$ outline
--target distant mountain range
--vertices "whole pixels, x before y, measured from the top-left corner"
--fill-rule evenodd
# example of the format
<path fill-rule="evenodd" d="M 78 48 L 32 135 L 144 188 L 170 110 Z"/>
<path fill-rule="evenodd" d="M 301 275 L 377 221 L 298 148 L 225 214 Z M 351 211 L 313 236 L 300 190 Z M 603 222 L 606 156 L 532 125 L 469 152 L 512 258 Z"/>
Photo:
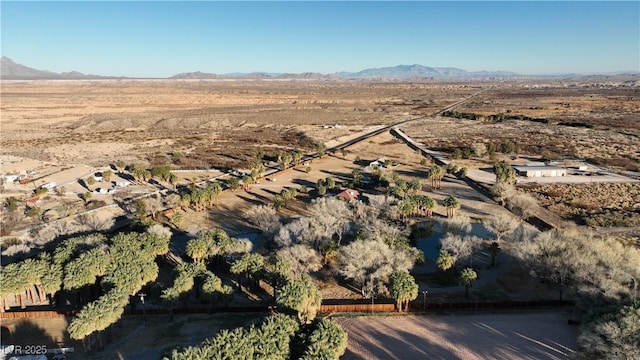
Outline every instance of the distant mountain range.
<path fill-rule="evenodd" d="M 400 65 L 392 67 L 375 68 L 367 69 L 357 72 L 338 72 L 336 75 L 343 78 L 368 79 L 406 79 L 431 78 L 435 79 L 458 78 L 474 78 L 497 77 L 509 77 L 522 76 L 513 72 L 502 71 L 488 72 L 490 71 L 469 72 L 458 68 L 444 67 L 446 68 L 436 67 L 431 67 L 414 64 L 415 65 Z"/>
<path fill-rule="evenodd" d="M 33 79 L 102 79 L 117 78 L 115 77 L 108 77 L 96 75 L 88 75 L 75 71 L 59 73 L 43 70 L 39 70 L 31 68 L 15 62 L 6 56 L 2 56 L 0 60 L 0 78 L 8 80 L 14 79 L 18 80 Z"/>
<path fill-rule="evenodd" d="M 414 64 L 415 65 L 400 65 L 391 67 L 373 68 L 367 69 L 357 72 L 338 72 L 334 74 L 324 74 L 312 72 L 298 73 L 265 73 L 261 72 L 222 74 L 206 73 L 198 71 L 177 74 L 167 79 L 262 79 L 285 80 L 291 79 L 308 80 L 333 80 L 346 79 L 379 80 L 409 80 L 432 79 L 444 80 L 449 79 L 471 79 L 533 77 L 582 77 L 586 75 L 564 74 L 529 76 L 506 71 L 478 71 L 470 72 L 458 68 L 444 67 L 431 67 Z M 0 78 L 8 80 L 47 79 L 123 79 L 124 77 L 89 75 L 75 71 L 59 73 L 34 69 L 15 62 L 6 56 L 2 56 L 1 61 Z M 638 71 L 624 74 L 638 75 Z"/>

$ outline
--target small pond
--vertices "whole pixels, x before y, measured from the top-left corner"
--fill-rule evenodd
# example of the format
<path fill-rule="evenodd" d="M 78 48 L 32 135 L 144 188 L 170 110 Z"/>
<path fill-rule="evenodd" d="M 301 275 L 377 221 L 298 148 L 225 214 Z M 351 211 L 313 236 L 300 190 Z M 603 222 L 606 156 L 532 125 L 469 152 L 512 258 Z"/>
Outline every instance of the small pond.
<path fill-rule="evenodd" d="M 416 248 L 424 252 L 425 260 L 429 259 L 434 261 L 438 258 L 440 249 L 440 242 L 443 235 L 442 232 L 442 223 L 439 221 L 433 221 L 434 231 L 432 235 L 426 238 L 420 238 L 416 240 Z M 484 239 L 489 238 L 491 235 L 484 226 L 483 224 L 473 222 L 471 231 L 463 236 L 474 235 Z"/>

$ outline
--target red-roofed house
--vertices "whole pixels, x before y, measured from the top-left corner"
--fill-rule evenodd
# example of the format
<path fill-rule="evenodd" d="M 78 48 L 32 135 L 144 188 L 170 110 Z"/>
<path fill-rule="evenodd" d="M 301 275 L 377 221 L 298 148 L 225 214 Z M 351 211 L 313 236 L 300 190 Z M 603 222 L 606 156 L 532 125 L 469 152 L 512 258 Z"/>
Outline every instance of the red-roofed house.
<path fill-rule="evenodd" d="M 348 201 L 356 200 L 360 194 L 359 193 L 357 190 L 350 189 L 346 189 L 336 195 L 336 197 L 340 197 L 343 198 Z"/>

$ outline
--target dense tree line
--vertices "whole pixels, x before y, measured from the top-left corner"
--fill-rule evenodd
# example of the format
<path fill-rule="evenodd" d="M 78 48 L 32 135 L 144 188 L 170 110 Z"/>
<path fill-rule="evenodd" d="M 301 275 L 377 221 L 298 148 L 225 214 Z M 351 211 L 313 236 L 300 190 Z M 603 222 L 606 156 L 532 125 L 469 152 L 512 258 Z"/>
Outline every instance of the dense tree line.
<path fill-rule="evenodd" d="M 135 295 L 144 285 L 156 279 L 158 275 L 158 267 L 155 261 L 157 256 L 167 253 L 169 242 L 166 232 L 151 228 L 145 233 L 120 233 L 108 239 L 104 235 L 96 234 L 71 238 L 64 241 L 51 253 L 43 252 L 35 259 L 29 259 L 3 267 L 0 273 L 0 296 L 4 299 L 12 293 L 17 297 L 22 308 L 25 307 L 25 297 L 34 304 L 44 302 L 47 297 L 53 306 L 56 302 L 56 294 L 61 290 L 69 290 L 79 296 L 81 288 L 89 288 L 93 301 L 85 305 L 71 322 L 68 329 L 71 338 L 85 340 L 97 334 L 97 341 L 102 342 L 101 332 L 117 321 L 121 316 L 131 296 Z M 91 344 L 88 340 L 85 345 Z"/>
<path fill-rule="evenodd" d="M 347 344 L 347 333 L 336 324 L 326 319 L 318 319 L 308 324 L 301 324 L 293 317 L 283 314 L 278 314 L 266 318 L 261 325 L 222 331 L 215 337 L 204 341 L 200 346 L 173 350 L 171 354 L 163 358 L 167 360 L 198 359 L 226 359 L 230 360 L 243 359 L 306 359 L 338 359 L 344 354 Z"/>

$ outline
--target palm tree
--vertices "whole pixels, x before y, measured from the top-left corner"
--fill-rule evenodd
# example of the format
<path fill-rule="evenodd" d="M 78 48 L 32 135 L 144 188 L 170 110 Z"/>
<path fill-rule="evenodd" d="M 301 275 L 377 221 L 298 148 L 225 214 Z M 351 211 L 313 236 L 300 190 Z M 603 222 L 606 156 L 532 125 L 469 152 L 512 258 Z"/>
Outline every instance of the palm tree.
<path fill-rule="evenodd" d="M 88 192 L 84 192 L 81 196 L 85 203 L 85 205 L 91 200 L 92 194 L 91 192 L 87 191 Z"/>
<path fill-rule="evenodd" d="M 491 267 L 492 269 L 495 265 L 495 260 L 498 254 L 500 253 L 501 249 L 498 242 L 494 241 L 493 241 L 489 247 L 488 249 L 489 253 L 491 256 Z"/>
<path fill-rule="evenodd" d="M 170 173 L 170 174 L 167 181 L 171 184 L 175 191 L 176 185 L 179 179 L 178 176 L 173 173 Z"/>
<path fill-rule="evenodd" d="M 458 199 L 451 195 L 450 195 L 446 198 L 445 198 L 443 203 L 444 205 L 447 209 L 447 217 L 452 217 L 455 215 L 457 208 L 458 210 L 461 206 L 460 202 Z"/>
<path fill-rule="evenodd" d="M 184 220 L 184 216 L 182 212 L 177 211 L 173 213 L 173 214 L 171 217 L 171 221 L 178 227 L 181 225 Z"/>
<path fill-rule="evenodd" d="M 276 210 L 278 210 L 284 206 L 285 204 L 285 200 L 283 199 L 281 195 L 275 195 L 273 199 L 273 204 Z"/>
<path fill-rule="evenodd" d="M 276 154 L 277 162 L 282 162 L 282 159 L 284 154 L 283 150 L 279 149 L 277 151 L 276 149 Z"/>
<path fill-rule="evenodd" d="M 245 191 L 246 191 L 250 190 L 250 186 L 253 182 L 253 179 L 249 176 L 244 176 L 242 179 L 242 186 Z"/>
<path fill-rule="evenodd" d="M 285 153 L 282 157 L 282 161 L 281 168 L 282 170 L 286 170 L 289 167 L 292 160 L 292 155 L 288 153 Z"/>
<path fill-rule="evenodd" d="M 24 278 L 22 278 L 20 272 L 21 272 L 20 267 L 17 263 L 11 263 L 0 268 L 0 296 L 2 299 L 2 306 L 1 311 L 3 312 L 9 309 L 8 301 L 6 299 L 9 295 L 13 294 L 15 298 L 20 304 L 21 308 L 24 308 L 24 300 L 22 296 L 25 287 L 22 283 Z"/>
<path fill-rule="evenodd" d="M 297 166 L 299 165 L 301 160 L 303 156 L 303 154 L 299 151 L 297 151 L 292 154 L 292 157 L 295 165 Z"/>
<path fill-rule="evenodd" d="M 400 214 L 401 214 L 403 218 L 403 222 L 407 222 L 406 221 L 407 216 L 410 216 L 416 212 L 417 207 L 417 203 L 411 199 L 409 198 L 408 198 L 400 202 L 399 207 Z"/>
<path fill-rule="evenodd" d="M 363 176 L 360 170 L 358 169 L 353 169 L 352 172 L 354 186 L 358 187 L 360 186 L 363 179 Z"/>
<path fill-rule="evenodd" d="M 213 203 L 217 205 L 219 196 L 222 192 L 222 188 L 221 184 L 217 181 L 212 181 L 214 182 L 209 183 L 207 189 L 211 195 L 211 199 Z"/>
<path fill-rule="evenodd" d="M 255 253 L 247 253 L 239 259 L 235 261 L 230 270 L 231 273 L 237 275 L 244 273 L 246 275 L 248 284 L 248 288 L 251 288 L 252 281 L 257 275 L 260 272 L 265 269 L 265 263 L 264 258 L 262 255 Z"/>
<path fill-rule="evenodd" d="M 41 279 L 47 265 L 39 261 L 32 259 L 26 259 L 20 263 L 20 267 L 21 273 L 28 285 L 26 289 L 28 298 L 32 304 L 41 303 L 46 296 L 42 288 Z M 34 286 L 36 290 L 34 295 Z"/>
<path fill-rule="evenodd" d="M 230 190 L 235 191 L 240 187 L 240 184 L 238 178 L 234 177 L 230 177 L 227 183 Z"/>
<path fill-rule="evenodd" d="M 194 262 L 201 262 L 207 257 L 208 253 L 208 249 L 209 247 L 206 240 L 202 238 L 196 238 L 188 241 L 186 247 L 186 254 L 194 260 Z"/>
<path fill-rule="evenodd" d="M 108 169 L 109 170 L 105 170 L 102 174 L 104 180 L 106 181 L 110 181 L 111 177 L 113 174 L 113 172 L 112 171 Z"/>
<path fill-rule="evenodd" d="M 181 206 L 182 210 L 186 212 L 189 208 L 192 202 L 190 193 L 182 193 L 181 196 Z"/>
<path fill-rule="evenodd" d="M 396 309 L 400 312 L 408 310 L 409 302 L 416 299 L 418 295 L 418 291 L 419 287 L 414 278 L 407 272 L 394 272 L 390 278 L 390 292 L 392 296 L 396 301 Z"/>
<path fill-rule="evenodd" d="M 427 217 L 431 217 L 433 213 L 433 212 L 437 207 L 438 205 L 436 201 L 432 198 L 428 196 L 424 196 L 422 199 L 421 205 L 425 208 Z"/>
<path fill-rule="evenodd" d="M 434 165 L 429 168 L 428 173 L 428 177 L 431 181 L 431 185 L 432 189 L 439 189 L 441 186 L 441 180 L 444 176 L 446 172 L 443 168 L 437 165 Z"/>
<path fill-rule="evenodd" d="M 478 277 L 476 272 L 471 268 L 466 268 L 461 272 L 459 280 L 461 285 L 465 286 L 465 298 L 468 298 L 469 288 L 473 286 L 476 281 Z"/>
<path fill-rule="evenodd" d="M 326 149 L 326 147 L 324 143 L 318 143 L 316 146 L 316 151 L 319 157 L 321 158 L 325 155 Z"/>
<path fill-rule="evenodd" d="M 418 192 L 422 187 L 422 185 L 418 179 L 413 179 L 407 183 L 407 191 L 408 191 L 414 195 L 416 195 Z"/>
<path fill-rule="evenodd" d="M 96 181 L 94 177 L 93 176 L 89 176 L 85 181 L 90 191 L 91 190 L 92 190 L 93 185 L 95 185 Z"/>
<path fill-rule="evenodd" d="M 441 250 L 438 257 L 436 261 L 436 264 L 441 271 L 446 271 L 453 267 L 454 263 L 454 259 L 452 255 L 447 251 Z"/>
<path fill-rule="evenodd" d="M 330 177 L 327 177 L 326 180 L 326 185 L 328 189 L 334 189 L 336 185 L 334 179 Z"/>

